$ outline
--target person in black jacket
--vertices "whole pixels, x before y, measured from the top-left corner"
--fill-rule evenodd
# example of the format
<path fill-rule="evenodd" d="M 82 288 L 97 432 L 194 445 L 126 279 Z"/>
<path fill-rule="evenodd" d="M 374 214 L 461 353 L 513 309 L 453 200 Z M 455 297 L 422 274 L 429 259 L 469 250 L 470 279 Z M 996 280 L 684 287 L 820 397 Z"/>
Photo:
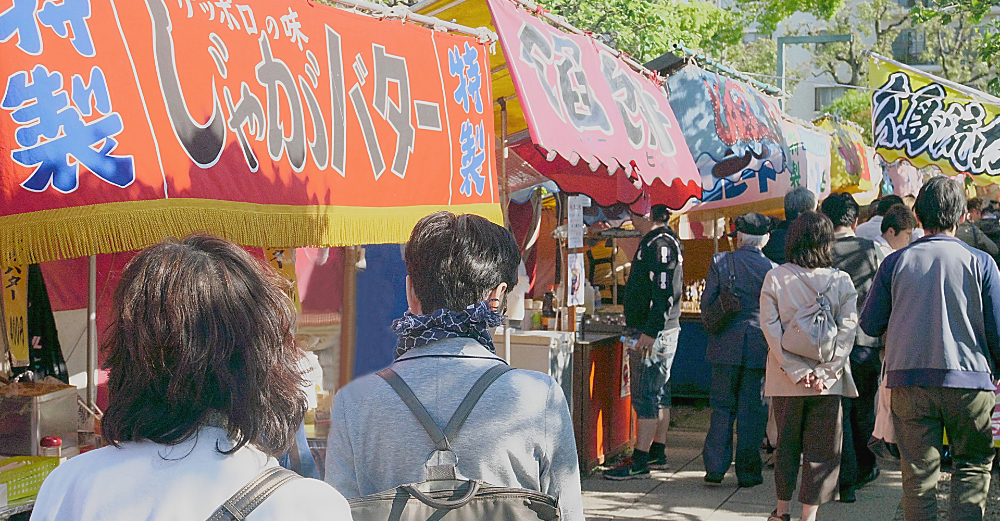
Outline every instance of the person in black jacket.
<path fill-rule="evenodd" d="M 785 220 L 777 223 L 770 232 L 770 238 L 762 250 L 765 256 L 777 264 L 786 263 L 785 254 L 786 233 L 791 223 L 801 214 L 807 211 L 816 210 L 817 204 L 816 196 L 811 191 L 804 187 L 797 187 L 784 196 L 784 204 Z"/>
<path fill-rule="evenodd" d="M 709 306 L 717 299 L 723 286 L 730 285 L 741 304 L 741 310 L 719 334 L 710 335 L 705 358 L 712 364 L 712 385 L 710 393 L 712 412 L 710 427 L 705 439 L 703 456 L 706 473 L 704 480 L 709 483 L 721 483 L 733 460 L 733 423 L 737 424 L 736 473 L 740 487 L 752 487 L 763 483 L 760 448 L 766 429 L 768 410 L 762 398 L 762 392 L 768 347 L 760 325 L 760 294 L 765 276 L 776 265 L 765 257 L 760 249 L 769 242 L 770 218 L 757 213 L 750 213 L 737 217 L 735 224 L 738 250 L 714 255 L 701 299 L 703 306 Z"/>
<path fill-rule="evenodd" d="M 649 469 L 666 468 L 665 443 L 669 423 L 670 397 L 669 378 L 680 330 L 681 301 L 683 288 L 682 247 L 677 234 L 667 226 L 671 211 L 664 205 L 653 205 L 649 217 L 633 216 L 633 222 L 637 230 L 646 232 L 635 255 L 625 289 L 624 308 L 627 327 L 637 332 L 638 338 L 630 350 L 631 400 L 638 419 L 636 444 L 631 463 L 605 472 L 604 477 L 615 480 L 649 478 Z"/>
<path fill-rule="evenodd" d="M 997 245 L 984 231 L 980 229 L 979 224 L 983 219 L 983 212 L 987 207 L 986 201 L 977 197 L 970 199 L 967 203 L 967 217 L 966 222 L 959 223 L 955 236 L 970 246 L 978 249 L 987 253 L 996 259 L 1000 250 Z"/>
<path fill-rule="evenodd" d="M 850 357 L 850 363 L 855 383 L 858 389 L 858 398 L 843 398 L 843 446 L 840 470 L 840 501 L 854 503 L 856 490 L 879 476 L 875 455 L 868 448 L 867 443 L 874 429 L 876 396 L 881 365 L 878 353 L 882 346 L 882 339 L 869 336 L 858 330 Z M 821 209 L 834 224 L 835 242 L 833 248 L 834 267 L 844 271 L 850 276 L 858 294 L 858 302 L 864 303 L 879 265 L 879 248 L 873 241 L 855 236 L 860 207 L 851 194 L 845 192 L 832 194 L 823 201 Z"/>

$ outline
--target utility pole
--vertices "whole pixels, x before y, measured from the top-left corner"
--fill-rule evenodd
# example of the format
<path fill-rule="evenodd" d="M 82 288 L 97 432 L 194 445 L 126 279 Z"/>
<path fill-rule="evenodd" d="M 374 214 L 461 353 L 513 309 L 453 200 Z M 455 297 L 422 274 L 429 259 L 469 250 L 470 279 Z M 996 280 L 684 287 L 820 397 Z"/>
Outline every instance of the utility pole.
<path fill-rule="evenodd" d="M 785 75 L 785 65 L 784 46 L 787 44 L 829 43 L 851 41 L 853 35 L 819 35 L 815 36 L 789 36 L 777 38 L 777 76 L 778 86 L 783 92 L 786 88 Z M 780 103 L 781 110 L 785 110 L 785 100 L 781 99 Z"/>

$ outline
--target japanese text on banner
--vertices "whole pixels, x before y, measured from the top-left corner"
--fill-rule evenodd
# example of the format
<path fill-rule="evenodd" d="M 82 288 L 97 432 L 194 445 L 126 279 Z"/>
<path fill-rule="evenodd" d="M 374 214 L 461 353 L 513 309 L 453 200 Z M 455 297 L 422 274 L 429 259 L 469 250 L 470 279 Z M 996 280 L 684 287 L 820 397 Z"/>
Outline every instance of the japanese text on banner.
<path fill-rule="evenodd" d="M 10 348 L 14 366 L 21 366 L 28 365 L 30 361 L 27 334 L 27 285 L 28 271 L 27 267 L 16 262 L 4 261 L 0 265 L 0 273 L 2 277 L 0 285 L 3 289 L 3 299 L 4 323 L 7 334 L 7 341 Z"/>
<path fill-rule="evenodd" d="M 493 121 L 486 47 L 477 39 L 301 0 L 278 3 L 254 0 L 0 0 L 0 151 L 0 225 L 18 234 L 0 234 L 0 247 L 31 262 L 123 247 L 134 249 L 183 232 L 207 230 L 251 246 L 360 244 L 403 240 L 418 219 L 445 206 L 499 220 L 493 164 Z M 53 211 L 72 225 L 27 227 L 24 214 Z M 99 219 L 101 204 L 116 204 L 114 219 Z"/>

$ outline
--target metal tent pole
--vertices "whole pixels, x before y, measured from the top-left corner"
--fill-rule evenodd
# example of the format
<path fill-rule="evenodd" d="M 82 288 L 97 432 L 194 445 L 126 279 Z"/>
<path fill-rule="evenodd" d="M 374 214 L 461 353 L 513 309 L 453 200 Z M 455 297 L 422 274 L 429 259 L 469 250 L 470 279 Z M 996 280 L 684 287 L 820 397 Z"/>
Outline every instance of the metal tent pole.
<path fill-rule="evenodd" d="M 504 222 L 504 226 L 512 230 L 512 225 L 509 218 L 510 190 L 507 173 L 508 141 L 508 114 L 506 101 L 503 97 L 498 100 L 501 110 L 501 129 L 500 186 L 502 211 Z"/>
<path fill-rule="evenodd" d="M 86 401 L 87 405 L 91 410 L 95 410 L 97 385 L 96 376 L 98 362 L 97 351 L 97 327 L 96 318 L 97 296 L 96 290 L 97 282 L 97 256 L 92 254 L 89 258 L 88 275 L 88 298 L 87 321 L 87 380 Z"/>
<path fill-rule="evenodd" d="M 713 214 L 713 236 L 714 254 L 719 254 L 719 239 L 718 218 L 718 214 Z"/>
<path fill-rule="evenodd" d="M 513 227 L 509 215 L 510 193 L 507 171 L 508 119 L 508 114 L 506 102 L 504 98 L 497 99 L 501 109 L 501 132 L 500 179 L 501 201 L 504 226 L 513 232 Z M 511 342 L 510 319 L 505 317 L 504 324 L 504 358 L 509 364 L 510 360 Z M 514 288 L 508 288 L 509 292 Z"/>

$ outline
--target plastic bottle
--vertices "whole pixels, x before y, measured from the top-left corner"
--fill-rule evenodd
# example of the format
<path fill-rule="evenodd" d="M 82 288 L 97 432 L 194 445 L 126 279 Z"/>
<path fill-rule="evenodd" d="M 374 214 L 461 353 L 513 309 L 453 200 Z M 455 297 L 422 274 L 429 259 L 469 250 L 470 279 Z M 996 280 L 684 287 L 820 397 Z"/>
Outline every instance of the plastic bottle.
<path fill-rule="evenodd" d="M 542 314 L 542 318 L 551 318 L 556 316 L 555 307 L 555 296 L 552 285 L 547 292 L 543 295 Z"/>
<path fill-rule="evenodd" d="M 594 313 L 595 305 L 595 288 L 591 285 L 589 281 L 585 281 L 584 294 L 584 306 L 586 314 L 591 315 Z"/>

